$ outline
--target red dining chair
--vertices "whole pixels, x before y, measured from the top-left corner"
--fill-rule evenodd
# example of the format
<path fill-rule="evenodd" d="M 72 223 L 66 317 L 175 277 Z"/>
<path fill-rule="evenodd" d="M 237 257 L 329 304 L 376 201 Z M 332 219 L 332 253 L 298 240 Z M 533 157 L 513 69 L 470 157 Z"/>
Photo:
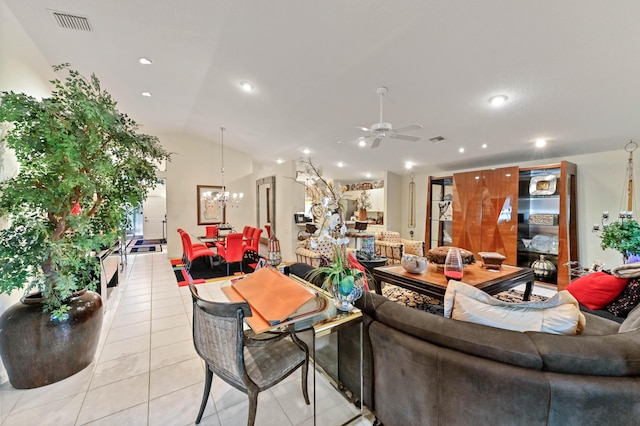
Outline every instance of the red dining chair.
<path fill-rule="evenodd" d="M 243 241 L 243 252 L 251 250 L 258 254 L 259 251 L 259 243 L 261 234 L 264 230 L 257 228 L 252 228 L 253 232 L 249 240 Z"/>
<path fill-rule="evenodd" d="M 243 272 L 242 267 L 242 263 L 244 255 L 243 246 L 243 234 L 239 233 L 232 233 L 227 235 L 225 244 L 218 242 L 215 243 L 218 251 L 218 255 L 225 259 L 227 266 L 227 275 L 229 275 L 229 267 L 230 263 L 240 263 L 240 271 Z"/>
<path fill-rule="evenodd" d="M 251 238 L 252 233 L 254 228 L 248 225 L 246 226 L 244 226 L 243 230 L 242 235 L 245 240 Z"/>
<path fill-rule="evenodd" d="M 210 239 L 218 238 L 219 234 L 219 230 L 217 226 L 213 225 L 209 226 L 206 226 L 205 229 L 206 235 L 205 233 L 205 238 Z M 210 242 L 205 242 L 206 246 L 209 247 L 214 247 L 216 242 L 212 241 Z"/>
<path fill-rule="evenodd" d="M 191 239 L 188 233 L 181 230 L 177 230 L 180 234 L 183 247 L 183 255 L 182 259 L 186 269 L 188 272 L 191 268 L 194 260 L 201 258 L 208 258 L 209 260 L 210 267 L 213 268 L 213 260 L 216 254 L 212 250 L 201 244 L 195 245 L 191 243 Z"/>

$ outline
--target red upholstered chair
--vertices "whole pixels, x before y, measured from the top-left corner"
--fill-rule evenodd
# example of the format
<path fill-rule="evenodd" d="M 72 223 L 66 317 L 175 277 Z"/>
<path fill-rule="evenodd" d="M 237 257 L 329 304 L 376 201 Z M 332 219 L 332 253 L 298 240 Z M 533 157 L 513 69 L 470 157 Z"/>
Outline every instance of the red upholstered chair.
<path fill-rule="evenodd" d="M 206 226 L 205 229 L 206 235 L 205 233 L 205 238 L 209 239 L 213 239 L 218 237 L 219 235 L 219 230 L 217 226 L 213 225 L 209 226 Z M 215 242 L 207 242 L 205 243 L 207 247 L 213 247 L 215 246 Z"/>
<path fill-rule="evenodd" d="M 264 230 L 257 228 L 252 228 L 254 233 L 250 236 L 250 240 L 243 240 L 243 252 L 250 250 L 254 251 L 255 253 L 259 253 L 259 243 L 261 234 Z"/>
<path fill-rule="evenodd" d="M 180 229 L 178 231 L 180 234 L 183 247 L 183 255 L 182 259 L 186 270 L 190 270 L 194 260 L 201 258 L 208 258 L 210 266 L 213 267 L 213 260 L 215 256 L 214 252 L 202 244 L 198 244 L 194 245 L 191 243 L 191 239 L 188 233 Z"/>
<path fill-rule="evenodd" d="M 246 225 L 248 226 L 244 226 L 243 230 L 242 235 L 244 239 L 250 239 L 254 228 L 250 226 Z"/>
<path fill-rule="evenodd" d="M 227 266 L 227 275 L 229 275 L 229 263 L 240 263 L 240 270 L 242 273 L 242 263 L 244 255 L 243 246 L 243 234 L 239 233 L 232 233 L 227 235 L 226 240 L 226 244 L 216 242 L 216 246 L 218 250 L 218 255 L 225 259 Z"/>

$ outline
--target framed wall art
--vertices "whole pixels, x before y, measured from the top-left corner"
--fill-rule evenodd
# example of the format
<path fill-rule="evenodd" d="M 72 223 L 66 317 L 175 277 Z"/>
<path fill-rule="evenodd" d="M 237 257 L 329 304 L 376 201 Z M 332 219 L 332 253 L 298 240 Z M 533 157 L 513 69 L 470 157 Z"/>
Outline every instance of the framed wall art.
<path fill-rule="evenodd" d="M 197 225 L 206 225 L 226 223 L 226 208 L 221 208 L 219 204 L 215 199 L 216 194 L 222 190 L 222 186 L 197 185 Z"/>

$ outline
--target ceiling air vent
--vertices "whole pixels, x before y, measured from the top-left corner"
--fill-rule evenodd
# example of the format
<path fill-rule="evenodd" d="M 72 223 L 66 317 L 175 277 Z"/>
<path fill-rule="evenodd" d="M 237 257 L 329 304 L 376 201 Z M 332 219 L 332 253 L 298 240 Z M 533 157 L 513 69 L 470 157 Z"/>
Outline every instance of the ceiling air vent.
<path fill-rule="evenodd" d="M 444 141 L 446 139 L 442 136 L 436 136 L 429 139 L 432 143 L 436 143 Z"/>
<path fill-rule="evenodd" d="M 67 29 L 83 31 L 92 31 L 92 29 L 88 19 L 82 16 L 69 14 L 67 13 L 55 11 L 51 11 L 53 17 L 57 24 L 61 27 Z"/>

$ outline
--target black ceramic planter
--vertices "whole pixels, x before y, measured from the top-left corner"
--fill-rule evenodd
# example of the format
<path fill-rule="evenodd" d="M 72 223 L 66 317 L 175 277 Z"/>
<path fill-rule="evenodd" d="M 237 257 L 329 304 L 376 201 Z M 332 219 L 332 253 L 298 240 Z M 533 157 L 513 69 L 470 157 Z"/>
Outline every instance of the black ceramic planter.
<path fill-rule="evenodd" d="M 49 313 L 43 313 L 40 300 L 28 300 L 24 303 L 14 304 L 0 316 L 0 353 L 11 384 L 14 388 L 25 389 L 43 386 L 59 381 L 80 371 L 91 363 L 97 349 L 103 318 L 103 304 L 99 294 L 89 291 L 83 291 L 72 297 L 68 303 L 70 307 L 68 319 L 62 321 L 52 320 Z"/>

